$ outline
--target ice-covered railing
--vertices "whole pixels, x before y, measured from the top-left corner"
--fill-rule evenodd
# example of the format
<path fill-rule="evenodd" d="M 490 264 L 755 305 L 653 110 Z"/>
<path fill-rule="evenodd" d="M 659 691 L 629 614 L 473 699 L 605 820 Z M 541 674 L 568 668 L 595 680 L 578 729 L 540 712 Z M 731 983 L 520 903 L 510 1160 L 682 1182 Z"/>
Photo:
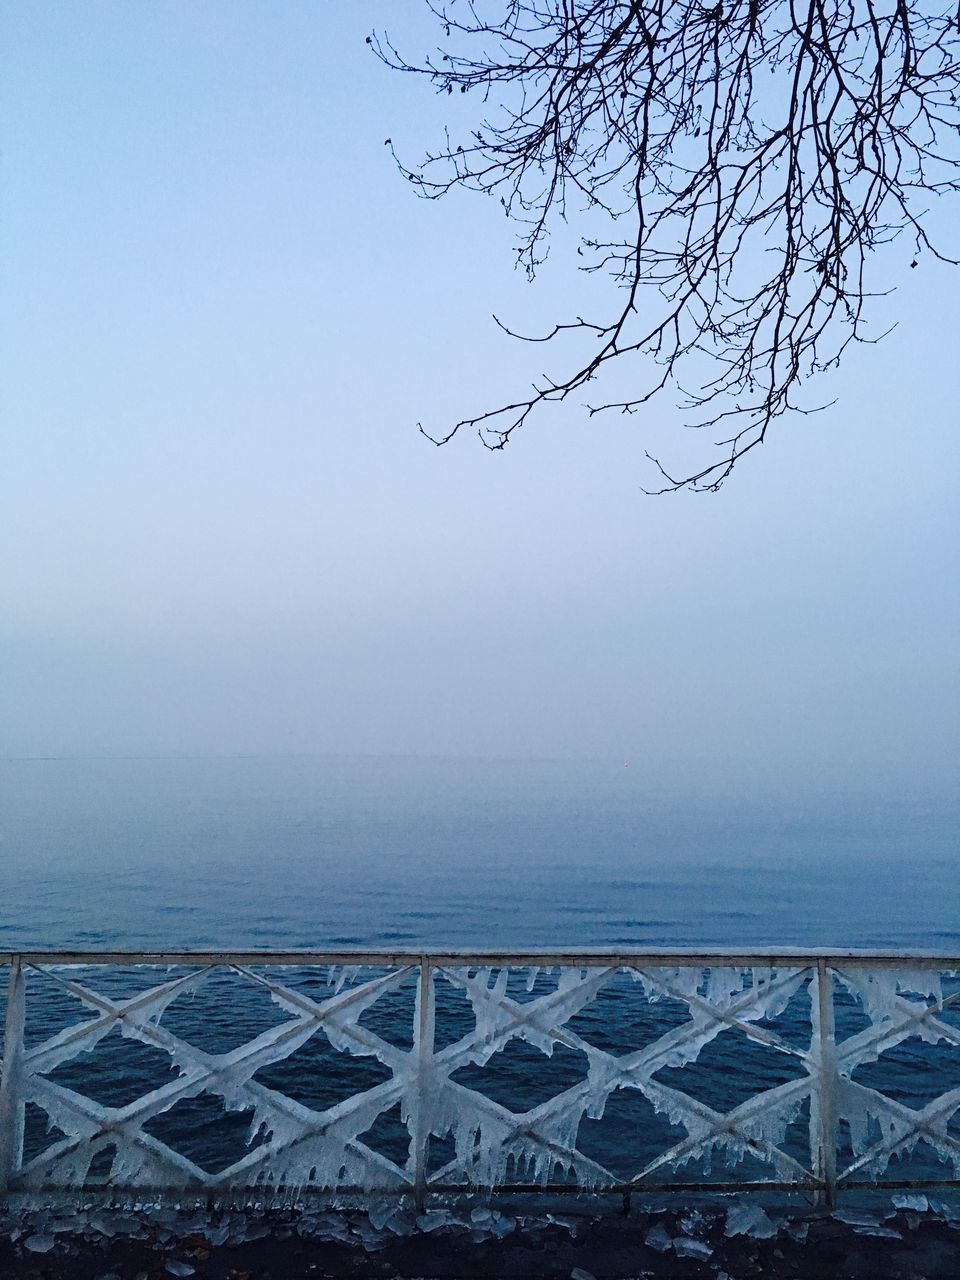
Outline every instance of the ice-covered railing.
<path fill-rule="evenodd" d="M 253 1190 L 263 1200 L 318 1192 L 413 1196 L 467 1190 L 617 1191 L 793 1189 L 831 1202 L 845 1186 L 956 1185 L 960 1169 L 960 958 L 864 954 L 602 953 L 578 954 L 261 953 L 42 953 L 0 956 L 8 971 L 0 1113 L 0 1189 L 28 1197 L 57 1191 L 168 1192 L 226 1199 Z"/>

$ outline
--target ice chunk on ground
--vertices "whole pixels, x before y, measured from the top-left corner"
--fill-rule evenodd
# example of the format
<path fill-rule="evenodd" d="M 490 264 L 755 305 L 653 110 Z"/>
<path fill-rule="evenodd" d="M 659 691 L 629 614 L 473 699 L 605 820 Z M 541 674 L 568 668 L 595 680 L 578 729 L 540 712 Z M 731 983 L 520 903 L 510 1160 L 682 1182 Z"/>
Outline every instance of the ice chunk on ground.
<path fill-rule="evenodd" d="M 876 1214 L 854 1209 L 841 1209 L 834 1212 L 832 1216 L 835 1220 L 847 1225 L 859 1227 L 879 1226 L 879 1220 Z"/>
<path fill-rule="evenodd" d="M 678 1257 L 696 1258 L 706 1260 L 713 1254 L 713 1248 L 705 1242 L 687 1237 L 681 1237 L 673 1241 L 673 1248 Z"/>
<path fill-rule="evenodd" d="M 417 1225 L 422 1231 L 427 1232 L 458 1224 L 458 1219 L 454 1214 L 445 1209 L 429 1210 L 417 1217 Z"/>
<path fill-rule="evenodd" d="M 570 1272 L 570 1280 L 596 1280 L 596 1278 L 590 1271 L 577 1267 Z"/>
<path fill-rule="evenodd" d="M 188 1277 L 195 1274 L 195 1268 L 191 1265 L 185 1262 L 175 1259 L 167 1260 L 165 1270 L 172 1275 L 178 1277 Z"/>
<path fill-rule="evenodd" d="M 669 1234 L 662 1224 L 656 1224 L 647 1234 L 645 1238 L 645 1244 L 649 1247 L 659 1252 L 667 1252 L 671 1247 L 673 1242 Z"/>
<path fill-rule="evenodd" d="M 242 1241 L 248 1243 L 252 1242 L 270 1235 L 270 1227 L 264 1223 L 248 1222 L 242 1226 Z"/>
<path fill-rule="evenodd" d="M 34 1253 L 47 1253 L 54 1247 L 55 1241 L 53 1236 L 48 1234 L 35 1233 L 27 1237 L 23 1242 L 24 1248 Z"/>
<path fill-rule="evenodd" d="M 929 1207 L 929 1203 L 927 1197 L 922 1194 L 903 1194 L 892 1196 L 892 1203 L 899 1210 L 909 1210 L 924 1213 L 928 1211 Z"/>
<path fill-rule="evenodd" d="M 777 1234 L 777 1227 L 760 1205 L 744 1203 L 735 1206 L 727 1212 L 725 1234 L 728 1238 L 740 1235 L 745 1235 L 759 1239 L 769 1238 Z"/>
<path fill-rule="evenodd" d="M 399 1203 L 394 1199 L 383 1197 L 372 1199 L 368 1206 L 368 1214 L 371 1225 L 378 1231 L 383 1229 L 400 1208 Z"/>

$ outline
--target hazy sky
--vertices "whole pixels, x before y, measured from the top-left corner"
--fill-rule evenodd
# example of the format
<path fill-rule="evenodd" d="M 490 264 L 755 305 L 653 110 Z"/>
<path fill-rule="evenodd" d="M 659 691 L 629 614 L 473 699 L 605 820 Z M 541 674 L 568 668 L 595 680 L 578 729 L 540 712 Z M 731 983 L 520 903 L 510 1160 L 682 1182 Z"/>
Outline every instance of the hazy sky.
<path fill-rule="evenodd" d="M 499 455 L 465 437 L 438 451 L 416 434 L 417 419 L 436 427 L 523 388 L 537 368 L 490 323 L 493 310 L 520 324 L 580 310 L 583 284 L 562 260 L 532 289 L 511 267 L 511 230 L 495 202 L 460 196 L 436 204 L 419 201 L 397 175 L 382 141 L 389 135 L 410 159 L 441 132 L 449 102 L 375 62 L 364 37 L 377 24 L 423 53 L 431 38 L 417 0 L 206 0 L 8 1 L 0 18 L 0 431 L 0 755 L 291 751 L 613 756 L 740 775 L 810 769 L 843 780 L 889 772 L 948 777 L 957 765 L 957 336 L 959 274 L 923 261 L 904 275 L 897 299 L 877 304 L 877 331 L 895 317 L 900 327 L 881 347 L 856 350 L 830 388 L 840 404 L 819 417 L 782 424 L 719 495 L 644 498 L 646 447 L 667 450 L 682 418 L 667 399 L 643 417 L 586 421 L 575 411 L 542 416 Z"/>

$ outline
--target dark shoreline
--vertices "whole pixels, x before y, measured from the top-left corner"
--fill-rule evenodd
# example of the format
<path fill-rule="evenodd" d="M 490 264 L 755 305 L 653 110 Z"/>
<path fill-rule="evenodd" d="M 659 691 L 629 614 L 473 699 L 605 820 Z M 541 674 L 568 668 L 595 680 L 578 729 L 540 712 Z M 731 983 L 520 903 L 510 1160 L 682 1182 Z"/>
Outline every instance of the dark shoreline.
<path fill-rule="evenodd" d="M 758 1223 L 762 1238 L 749 1234 L 727 1235 L 729 1207 L 697 1209 L 681 1208 L 616 1215 L 532 1219 L 501 1216 L 454 1222 L 437 1210 L 421 1219 L 421 1227 L 398 1235 L 397 1228 L 378 1231 L 358 1215 L 328 1213 L 321 1221 L 291 1210 L 246 1218 L 212 1216 L 204 1229 L 194 1231 L 197 1216 L 181 1218 L 179 1231 L 141 1215 L 95 1214 L 65 1230 L 64 1220 L 47 1222 L 36 1216 L 0 1234 L 0 1276 L 8 1280 L 167 1280 L 171 1275 L 206 1280 L 327 1280 L 331 1277 L 449 1280 L 535 1277 L 539 1280 L 624 1280 L 635 1277 L 744 1280 L 748 1277 L 793 1277 L 799 1280 L 947 1280 L 960 1276 L 960 1222 L 930 1211 L 879 1209 L 835 1214 L 770 1212 L 770 1221 Z"/>

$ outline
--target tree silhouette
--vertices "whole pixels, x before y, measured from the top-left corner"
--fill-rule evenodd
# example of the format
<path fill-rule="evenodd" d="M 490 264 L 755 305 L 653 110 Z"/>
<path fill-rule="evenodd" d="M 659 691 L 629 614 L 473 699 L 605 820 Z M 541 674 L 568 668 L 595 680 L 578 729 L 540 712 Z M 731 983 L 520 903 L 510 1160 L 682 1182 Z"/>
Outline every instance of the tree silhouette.
<path fill-rule="evenodd" d="M 582 270 L 609 273 L 615 285 L 610 316 L 561 318 L 550 331 L 524 340 L 545 342 L 577 330 L 589 349 L 565 376 L 536 382 L 528 395 L 462 420 L 433 440 L 444 444 L 463 427 L 476 427 L 486 447 L 501 450 L 533 413 L 630 362 L 628 397 L 589 403 L 586 412 L 635 412 L 670 386 L 694 427 L 709 428 L 716 448 L 691 474 L 671 474 L 656 460 L 660 489 L 718 489 L 740 459 L 764 441 L 772 422 L 787 412 L 815 412 L 796 397 L 800 383 L 838 362 L 851 342 L 877 341 L 865 328 L 868 265 L 875 250 L 899 237 L 912 267 L 922 251 L 953 261 L 927 234 L 930 198 L 960 188 L 960 12 L 923 0 L 719 0 L 714 6 L 683 0 L 426 0 L 442 31 L 443 48 L 418 64 L 407 59 L 385 33 L 369 37 L 376 54 L 392 68 L 426 77 L 442 94 L 476 94 L 482 104 L 473 128 L 457 139 L 447 130 L 443 146 L 414 167 L 396 162 L 421 195 L 434 199 L 459 186 L 497 195 L 519 228 L 518 260 L 532 277 L 544 257 L 552 227 L 582 209 L 591 234 L 581 240 Z"/>

